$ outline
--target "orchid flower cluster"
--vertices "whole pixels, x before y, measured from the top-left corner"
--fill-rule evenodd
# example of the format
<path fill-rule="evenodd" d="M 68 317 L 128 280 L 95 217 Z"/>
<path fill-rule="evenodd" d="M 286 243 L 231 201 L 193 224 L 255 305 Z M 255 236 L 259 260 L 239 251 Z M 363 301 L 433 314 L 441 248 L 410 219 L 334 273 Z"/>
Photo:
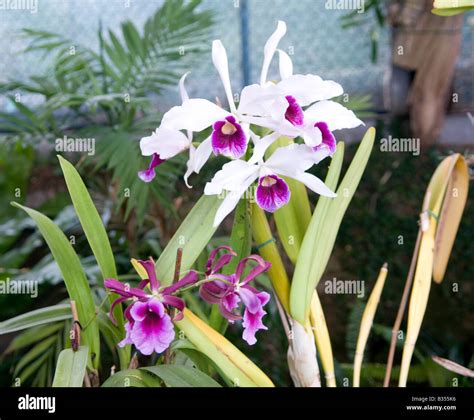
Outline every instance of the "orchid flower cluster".
<path fill-rule="evenodd" d="M 246 191 L 256 182 L 255 201 L 264 211 L 273 212 L 289 202 L 291 192 L 283 177 L 289 177 L 301 182 L 316 193 L 331 197 L 336 196 L 320 179 L 307 172 L 310 168 L 335 152 L 336 142 L 333 131 L 345 128 L 353 128 L 364 123 L 353 112 L 331 99 L 343 94 L 343 89 L 338 83 L 327 81 L 313 74 L 293 74 L 292 59 L 277 46 L 286 32 L 286 23 L 279 21 L 276 29 L 265 44 L 262 70 L 259 83 L 245 86 L 239 96 L 239 102 L 235 103 L 230 81 L 228 61 L 226 51 L 220 40 L 214 40 L 212 46 L 212 60 L 223 84 L 228 104 L 226 109 L 205 99 L 189 97 L 184 85 L 187 74 L 182 77 L 179 83 L 182 104 L 174 107 L 164 114 L 160 125 L 151 136 L 142 138 L 140 142 L 141 151 L 144 156 L 151 156 L 151 162 L 147 170 L 139 172 L 140 179 L 149 183 L 155 176 L 155 168 L 161 163 L 184 151 L 190 153 L 184 179 L 189 188 L 189 178 L 192 173 L 199 173 L 212 154 L 225 156 L 229 159 L 206 185 L 204 191 L 206 195 L 225 195 L 213 222 L 216 227 L 233 210 Z M 280 82 L 266 81 L 269 68 L 276 51 L 279 57 Z M 293 144 L 277 148 L 267 160 L 265 152 L 282 135 L 294 140 Z M 193 141 L 193 134 L 212 128 L 210 135 L 197 146 Z M 262 137 L 256 133 L 266 133 Z"/>
<path fill-rule="evenodd" d="M 119 296 L 111 305 L 109 315 L 113 323 L 117 324 L 113 313 L 118 304 L 131 301 L 124 311 L 126 337 L 118 344 L 121 348 L 128 344 L 132 344 L 144 355 L 164 352 L 171 344 L 175 337 L 174 321 L 182 320 L 186 302 L 176 294 L 193 287 L 200 287 L 200 295 L 207 302 L 218 305 L 223 316 L 232 323 L 237 320 L 243 320 L 243 338 L 250 346 L 256 343 L 255 335 L 257 331 L 266 329 L 261 320 L 266 313 L 263 309 L 271 297 L 267 292 L 260 292 L 248 284 L 255 278 L 269 269 L 270 264 L 257 255 L 251 255 L 243 259 L 238 263 L 235 273 L 226 276 L 220 272 L 237 255 L 230 247 L 224 246 L 212 251 L 207 262 L 204 279 L 200 280 L 197 272 L 191 269 L 186 275 L 170 286 L 162 286 L 156 275 L 154 262 L 151 258 L 145 261 L 139 259 L 138 263 L 145 271 L 148 277 L 141 281 L 136 287 L 132 287 L 115 279 L 105 279 L 105 288 Z M 245 307 L 244 316 L 237 314 L 241 300 Z M 248 269 L 247 264 L 255 261 L 255 266 Z"/>

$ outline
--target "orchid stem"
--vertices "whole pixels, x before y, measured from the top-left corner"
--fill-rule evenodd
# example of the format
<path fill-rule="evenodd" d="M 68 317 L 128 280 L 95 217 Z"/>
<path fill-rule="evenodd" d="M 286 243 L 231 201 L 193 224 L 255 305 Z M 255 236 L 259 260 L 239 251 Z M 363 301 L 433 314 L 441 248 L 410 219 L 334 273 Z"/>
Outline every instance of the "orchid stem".
<path fill-rule="evenodd" d="M 412 286 L 416 263 L 419 251 L 422 233 L 421 218 L 420 216 L 420 225 L 412 258 L 409 270 L 405 284 L 400 304 L 395 322 L 392 329 L 390 347 L 386 367 L 386 372 L 383 387 L 389 387 L 396 346 L 397 337 L 406 308 L 410 291 Z M 425 211 L 426 203 L 423 207 L 423 211 Z"/>
<path fill-rule="evenodd" d="M 76 352 L 78 349 L 80 345 L 80 324 L 77 309 L 76 302 L 73 300 L 71 300 L 70 303 L 73 320 L 73 323 L 71 328 L 72 330 L 72 336 L 71 343 L 73 351 Z"/>
<path fill-rule="evenodd" d="M 174 275 L 172 284 L 176 284 L 179 280 L 183 253 L 183 249 L 178 247 L 177 251 L 176 258 Z M 171 346 L 166 349 L 164 356 L 163 363 L 165 364 L 169 364 L 172 358 L 172 353 Z M 175 311 L 174 309 L 170 309 L 170 315 L 171 319 L 173 319 L 175 315 Z"/>
<path fill-rule="evenodd" d="M 272 237 L 272 233 L 264 212 L 259 206 L 253 203 L 252 206 L 252 234 L 257 245 L 265 243 L 265 246 L 260 247 L 258 251 L 261 256 L 272 264 L 268 272 L 271 281 L 275 292 L 281 304 L 287 313 L 289 313 L 289 304 L 290 284 L 288 276 L 278 249 L 274 241 L 269 241 Z"/>

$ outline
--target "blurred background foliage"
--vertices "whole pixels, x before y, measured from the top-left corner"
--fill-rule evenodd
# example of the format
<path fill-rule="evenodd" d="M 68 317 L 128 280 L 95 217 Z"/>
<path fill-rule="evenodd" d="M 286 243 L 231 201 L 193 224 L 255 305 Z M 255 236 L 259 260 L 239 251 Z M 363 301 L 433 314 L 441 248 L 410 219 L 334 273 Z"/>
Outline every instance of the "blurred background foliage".
<path fill-rule="evenodd" d="M 29 45 L 24 54 L 41 52 L 52 65 L 26 80 L 11 80 L 0 85 L 0 93 L 12 104 L 13 112 L 0 112 L 0 199 L 3 204 L 0 216 L 0 279 L 35 280 L 39 285 L 39 297 L 34 299 L 24 295 L 0 295 L 0 321 L 30 310 L 56 304 L 67 296 L 59 271 L 33 222 L 7 203 L 14 200 L 39 210 L 53 219 L 72 241 L 92 285 L 101 282 L 100 274 L 71 205 L 55 155 L 55 138 L 96 138 L 95 156 L 69 155 L 84 178 L 106 226 L 123 279 L 134 280 L 129 263 L 129 257 L 158 256 L 180 222 L 199 197 L 205 183 L 223 163 L 219 158 L 212 160 L 198 177 L 193 176 L 194 189 L 188 190 L 181 179 L 185 159 L 180 156 L 161 166 L 153 184 L 143 184 L 135 174 L 149 163 L 140 154 L 137 140 L 160 125 L 159 104 L 166 99 L 166 88 L 175 85 L 182 73 L 208 58 L 214 15 L 197 1 L 169 0 L 140 26 L 126 20 L 114 31 L 100 25 L 96 35 L 98 49 L 76 44 L 62 34 L 28 28 L 23 31 Z M 451 150 L 434 147 L 418 156 L 405 153 L 382 152 L 376 146 L 362 181 L 344 220 L 330 264 L 322 280 L 339 279 L 363 279 L 366 283 L 366 296 L 362 299 L 346 295 L 321 295 L 337 364 L 338 385 L 352 376 L 352 362 L 363 305 L 382 264 L 388 262 L 389 274 L 376 317 L 362 371 L 362 385 L 381 386 L 391 330 L 416 239 L 418 217 L 424 192 L 437 163 Z M 474 340 L 472 299 L 474 271 L 471 261 L 474 256 L 474 203 L 471 193 L 454 247 L 445 280 L 441 286 L 434 284 L 409 380 L 413 385 L 452 386 L 453 375 L 431 361 L 431 355 L 438 355 L 471 367 Z M 67 345 L 68 322 L 60 322 L 0 337 L 0 385 L 8 387 L 16 376 L 24 383 L 39 386 L 51 384 L 54 364 L 60 349 Z M 271 302 L 267 318 L 268 332 L 260 334 L 259 345 L 251 348 L 239 339 L 240 329 L 231 325 L 226 334 L 279 385 L 291 384 L 286 363 L 287 342 L 275 304 Z M 390 134 L 395 138 L 409 137 L 406 121 L 399 119 L 390 120 L 375 108 L 370 94 L 353 95 L 343 104 L 377 125 L 378 139 Z M 364 18 L 375 28 L 383 26 L 382 2 L 372 1 Z M 233 220 L 227 220 L 209 245 L 209 249 L 227 242 Z M 188 293 L 187 304 L 204 319 L 209 316 L 208 307 L 200 304 L 195 294 Z M 38 103 L 27 105 L 20 98 L 33 93 L 41 98 Z M 343 26 L 359 25 L 357 16 L 350 14 L 341 22 Z M 349 162 L 354 154 L 356 145 L 349 145 L 345 158 Z M 197 264 L 202 270 L 206 257 L 204 252 Z M 324 177 L 325 164 L 314 170 Z M 463 379 L 459 385 L 472 385 L 472 380 Z M 451 292 L 454 283 L 459 284 L 459 293 Z M 372 59 L 376 58 L 377 46 L 372 45 Z M 113 352 L 109 350 L 110 366 L 114 363 Z M 186 54 L 179 53 L 182 45 L 186 45 Z M 263 277 L 260 281 L 265 286 L 269 281 Z M 97 295 L 98 306 L 104 296 Z"/>

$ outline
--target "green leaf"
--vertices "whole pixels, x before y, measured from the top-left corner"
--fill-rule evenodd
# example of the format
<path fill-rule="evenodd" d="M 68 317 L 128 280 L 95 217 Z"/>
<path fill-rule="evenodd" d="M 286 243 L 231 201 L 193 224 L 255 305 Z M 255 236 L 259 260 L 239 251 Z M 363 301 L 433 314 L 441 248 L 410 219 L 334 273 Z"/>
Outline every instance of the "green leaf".
<path fill-rule="evenodd" d="M 16 366 L 12 377 L 17 377 L 18 373 L 26 366 L 31 362 L 37 359 L 45 352 L 50 351 L 53 345 L 57 340 L 57 336 L 52 336 L 37 342 L 37 344 L 29 350 L 26 354 L 22 356 L 19 362 Z"/>
<path fill-rule="evenodd" d="M 57 363 L 52 387 L 82 387 L 83 382 L 86 371 L 89 350 L 87 346 L 80 346 L 78 350 L 74 351 L 71 349 L 65 349 L 60 354 Z"/>
<path fill-rule="evenodd" d="M 274 213 L 274 217 L 279 237 L 285 251 L 293 264 L 295 264 L 307 228 L 311 219 L 311 208 L 306 188 L 304 184 L 291 178 L 283 177 L 290 189 L 291 193 L 290 201 L 284 206 L 279 209 Z M 293 141 L 285 137 L 281 137 L 272 145 L 272 149 L 287 146 Z"/>
<path fill-rule="evenodd" d="M 157 277 L 166 285 L 172 282 L 175 266 L 177 248 L 183 248 L 183 254 L 181 268 L 183 272 L 190 269 L 199 255 L 212 237 L 216 229 L 213 225 L 215 215 L 217 210 L 221 203 L 217 196 L 209 196 L 203 195 L 186 217 L 166 247 L 156 263 L 156 269 Z"/>
<path fill-rule="evenodd" d="M 337 197 L 328 200 L 321 196 L 322 204 L 317 206 L 305 236 L 293 278 L 290 296 L 290 305 L 292 317 L 304 325 L 308 316 L 312 295 L 325 269 L 331 254 L 343 217 L 356 190 L 367 164 L 375 140 L 375 129 L 370 128 L 366 133 L 337 191 Z M 334 161 L 332 161 L 328 176 L 329 180 L 328 187 L 337 177 L 337 168 L 331 171 Z"/>
<path fill-rule="evenodd" d="M 101 218 L 80 175 L 72 164 L 62 157 L 58 156 L 59 161 L 63 172 L 67 187 L 77 215 L 83 228 L 84 232 L 102 273 L 104 280 L 108 278 L 117 278 L 117 274 L 115 262 L 112 249 L 104 226 Z M 118 349 L 120 360 L 120 364 L 123 370 L 128 366 L 130 359 L 130 346 Z M 124 321 L 121 305 L 117 305 L 114 311 L 114 315 L 117 322 L 117 329 L 123 330 Z M 110 302 L 119 296 L 111 295 Z"/>
<path fill-rule="evenodd" d="M 62 304 L 43 308 L 29 312 L 7 320 L 0 322 L 0 335 L 6 334 L 34 327 L 45 324 L 47 324 L 72 318 L 71 310 L 69 304 Z"/>
<path fill-rule="evenodd" d="M 235 213 L 233 226 L 229 242 L 229 246 L 238 254 L 224 269 L 224 274 L 229 274 L 234 273 L 240 260 L 250 255 L 252 241 L 251 220 L 251 205 L 250 200 L 245 199 L 241 199 L 238 204 Z"/>
<path fill-rule="evenodd" d="M 142 370 L 148 371 L 161 378 L 168 387 L 221 387 L 220 384 L 210 377 L 197 369 L 192 367 L 177 365 L 161 365 L 159 366 L 155 366 L 142 368 Z"/>
<path fill-rule="evenodd" d="M 114 257 L 106 231 L 101 218 L 80 175 L 72 164 L 62 157 L 58 155 L 59 160 L 71 199 L 90 246 L 93 252 L 101 271 L 103 278 L 117 278 L 117 274 Z"/>
<path fill-rule="evenodd" d="M 474 0 L 435 0 L 433 6 L 432 14 L 433 13 L 440 16 L 451 16 L 465 12 L 474 9 Z"/>
<path fill-rule="evenodd" d="M 95 312 L 95 307 L 91 290 L 79 259 L 71 244 L 61 230 L 47 217 L 35 210 L 16 203 L 11 204 L 25 211 L 36 223 L 61 271 L 70 299 L 76 301 L 79 320 L 83 328 L 83 332 L 81 336 L 84 340 L 84 344 L 90 346 L 92 366 L 97 369 L 99 363 L 100 347 L 99 330 Z"/>
<path fill-rule="evenodd" d="M 457 15 L 472 10 L 474 7 L 470 6 L 471 7 L 462 7 L 444 8 L 432 9 L 432 13 L 439 16 L 447 17 Z"/>
<path fill-rule="evenodd" d="M 126 369 L 118 372 L 109 377 L 102 385 L 102 387 L 162 387 L 162 382 L 159 378 L 152 374 L 143 370 L 139 369 Z"/>
<path fill-rule="evenodd" d="M 5 351 L 5 355 L 6 354 L 23 349 L 41 341 L 56 333 L 64 327 L 62 323 L 59 322 L 48 325 L 49 324 L 35 328 L 31 328 L 15 336 L 15 337 L 10 343 Z"/>

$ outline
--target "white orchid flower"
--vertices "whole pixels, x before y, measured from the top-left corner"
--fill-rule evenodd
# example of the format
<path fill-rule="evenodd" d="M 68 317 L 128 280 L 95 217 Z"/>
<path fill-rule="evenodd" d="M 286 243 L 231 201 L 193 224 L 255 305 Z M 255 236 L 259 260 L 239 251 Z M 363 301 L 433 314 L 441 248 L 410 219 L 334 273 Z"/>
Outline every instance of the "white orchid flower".
<path fill-rule="evenodd" d="M 211 181 L 207 183 L 204 191 L 205 195 L 216 195 L 225 194 L 225 198 L 217 211 L 214 221 L 214 226 L 219 225 L 222 221 L 236 206 L 238 202 L 252 184 L 258 180 L 255 195 L 256 203 L 263 209 L 269 212 L 273 212 L 284 205 L 289 201 L 291 193 L 287 184 L 280 176 L 285 176 L 300 181 L 313 191 L 321 195 L 332 197 L 336 196 L 319 178 L 306 172 L 314 163 L 314 152 L 305 145 L 297 144 L 293 144 L 278 149 L 265 161 L 252 157 L 248 162 L 241 160 L 234 160 L 223 165 L 222 169 L 216 173 Z M 320 155 L 326 155 L 321 150 Z"/>
<path fill-rule="evenodd" d="M 302 75 L 293 73 L 293 64 L 291 59 L 284 51 L 277 49 L 279 41 L 286 32 L 286 25 L 280 21 L 276 30 L 269 39 L 264 49 L 264 62 L 260 79 L 260 83 L 248 86 L 243 89 L 238 111 L 247 113 L 247 122 L 270 129 L 279 134 L 293 138 L 302 137 L 306 145 L 316 150 L 324 148 L 328 154 L 334 154 L 336 142 L 332 131 L 345 128 L 354 128 L 364 123 L 352 112 L 338 103 L 328 100 L 343 93 L 342 87 L 334 81 L 326 81 L 318 76 L 310 74 Z M 279 55 L 279 66 L 281 81 L 275 84 L 266 81 L 269 66 L 276 50 Z M 267 147 L 271 144 L 270 140 L 278 138 L 278 135 L 266 139 L 268 141 L 259 147 Z"/>
<path fill-rule="evenodd" d="M 198 132 L 212 126 L 213 130 L 211 136 L 205 140 L 206 152 L 212 150 L 216 155 L 221 154 L 231 158 L 239 158 L 243 156 L 247 149 L 248 142 L 251 135 L 249 125 L 237 110 L 234 102 L 230 80 L 227 53 L 220 40 L 214 40 L 212 47 L 212 58 L 223 84 L 230 112 L 205 99 L 189 99 L 183 102 L 181 106 L 176 106 L 170 109 L 163 117 L 162 126 L 178 131 L 187 130 Z M 204 156 L 199 156 L 200 161 Z"/>

